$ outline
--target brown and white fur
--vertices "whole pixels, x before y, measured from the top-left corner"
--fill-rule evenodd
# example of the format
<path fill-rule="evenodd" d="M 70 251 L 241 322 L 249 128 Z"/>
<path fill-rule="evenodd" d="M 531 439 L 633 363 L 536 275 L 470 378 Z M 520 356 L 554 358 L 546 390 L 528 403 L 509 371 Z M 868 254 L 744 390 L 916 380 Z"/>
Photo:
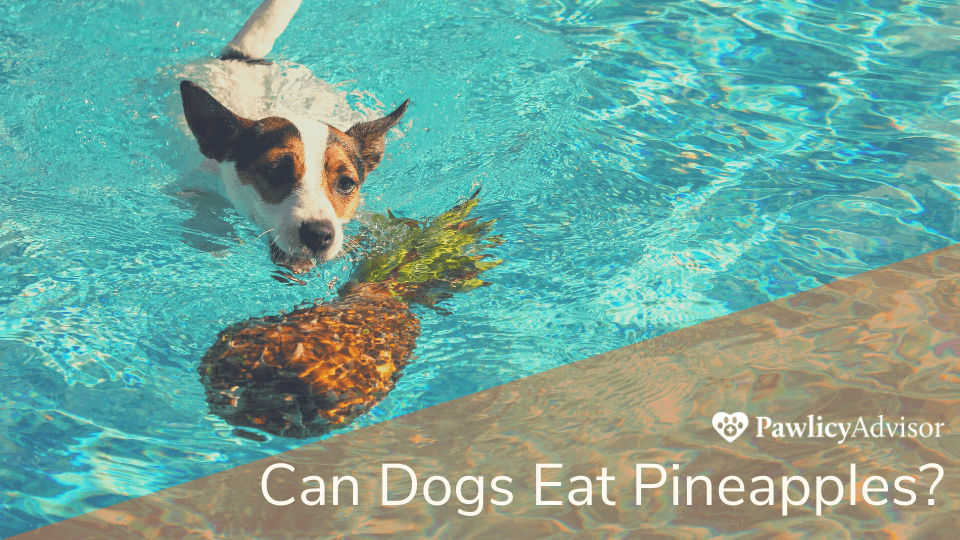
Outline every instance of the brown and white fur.
<path fill-rule="evenodd" d="M 222 191 L 237 209 L 265 232 L 274 262 L 299 272 L 336 257 L 344 243 L 342 225 L 351 219 L 360 201 L 359 189 L 368 174 L 380 164 L 384 151 L 386 132 L 397 124 L 408 107 L 409 99 L 384 118 L 356 123 L 343 131 L 317 117 L 330 116 L 339 104 L 322 103 L 331 96 L 322 83 L 313 82 L 310 71 L 300 66 L 285 71 L 263 59 L 300 6 L 300 0 L 265 0 L 218 58 L 194 66 L 186 75 L 202 79 L 206 89 L 187 79 L 180 83 L 183 110 L 187 125 L 199 144 L 200 151 L 219 172 Z"/>

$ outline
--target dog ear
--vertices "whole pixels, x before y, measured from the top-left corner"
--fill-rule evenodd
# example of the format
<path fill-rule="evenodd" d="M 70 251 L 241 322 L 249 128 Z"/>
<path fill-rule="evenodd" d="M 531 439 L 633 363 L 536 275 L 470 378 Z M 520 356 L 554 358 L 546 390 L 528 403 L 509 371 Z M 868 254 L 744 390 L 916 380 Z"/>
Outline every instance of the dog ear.
<path fill-rule="evenodd" d="M 359 123 L 347 130 L 346 134 L 356 140 L 359 146 L 366 174 L 369 173 L 380 164 L 385 150 L 385 136 L 388 130 L 395 126 L 400 120 L 408 107 L 410 99 L 406 99 L 395 111 L 385 117 L 372 121 Z"/>
<path fill-rule="evenodd" d="M 192 132 L 198 141 L 201 153 L 206 157 L 220 162 L 226 158 L 233 142 L 244 128 L 251 122 L 236 115 L 221 104 L 209 93 L 193 82 L 184 80 L 180 85 L 181 96 L 186 120 Z"/>

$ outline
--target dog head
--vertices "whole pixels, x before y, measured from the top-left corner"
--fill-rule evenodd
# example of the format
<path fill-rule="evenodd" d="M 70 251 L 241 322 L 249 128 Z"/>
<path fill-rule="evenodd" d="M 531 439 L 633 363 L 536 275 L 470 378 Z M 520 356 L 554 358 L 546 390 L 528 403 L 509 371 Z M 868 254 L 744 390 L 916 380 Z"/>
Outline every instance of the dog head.
<path fill-rule="evenodd" d="M 235 114 L 199 86 L 189 81 L 183 81 L 180 86 L 185 117 L 203 155 L 220 163 L 221 175 L 227 194 L 239 211 L 264 230 L 268 237 L 273 262 L 301 271 L 310 268 L 314 259 L 321 264 L 335 257 L 343 246 L 342 225 L 351 219 L 360 201 L 359 190 L 367 175 L 378 166 L 383 156 L 386 132 L 398 123 L 409 104 L 408 99 L 387 117 L 357 124 L 344 132 L 313 119 L 271 117 L 255 120 L 246 119 Z"/>

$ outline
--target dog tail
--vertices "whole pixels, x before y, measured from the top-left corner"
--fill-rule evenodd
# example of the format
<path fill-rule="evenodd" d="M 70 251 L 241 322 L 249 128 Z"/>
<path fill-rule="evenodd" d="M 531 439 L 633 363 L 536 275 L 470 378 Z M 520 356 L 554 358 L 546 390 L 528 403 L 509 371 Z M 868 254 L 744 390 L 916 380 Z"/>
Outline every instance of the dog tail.
<path fill-rule="evenodd" d="M 271 50 L 275 41 L 283 32 L 301 4 L 301 0 L 265 0 L 246 22 L 242 28 L 227 46 L 221 51 L 219 58 L 223 60 L 234 60 L 257 61 L 262 60 Z"/>

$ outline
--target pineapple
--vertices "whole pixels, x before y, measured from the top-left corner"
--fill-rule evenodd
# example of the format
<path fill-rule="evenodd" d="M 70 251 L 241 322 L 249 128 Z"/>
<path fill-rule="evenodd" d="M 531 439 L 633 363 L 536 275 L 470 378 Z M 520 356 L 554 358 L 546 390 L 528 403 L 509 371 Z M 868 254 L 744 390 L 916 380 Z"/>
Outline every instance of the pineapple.
<path fill-rule="evenodd" d="M 472 197 L 427 224 L 392 216 L 373 215 L 358 244 L 369 246 L 369 252 L 338 292 L 338 300 L 306 305 L 286 314 L 251 319 L 233 324 L 218 334 L 216 342 L 203 356 L 198 368 L 211 411 L 238 428 L 236 434 L 262 440 L 261 436 L 242 429 L 250 428 L 285 437 L 300 438 L 314 437 L 345 426 L 382 400 L 394 387 L 411 358 L 421 326 L 408 304 L 417 303 L 441 311 L 436 304 L 458 292 L 465 292 L 487 284 L 477 276 L 501 263 L 482 252 L 503 242 L 500 237 L 489 234 L 495 220 L 483 222 L 467 217 L 478 203 L 479 189 Z"/>

